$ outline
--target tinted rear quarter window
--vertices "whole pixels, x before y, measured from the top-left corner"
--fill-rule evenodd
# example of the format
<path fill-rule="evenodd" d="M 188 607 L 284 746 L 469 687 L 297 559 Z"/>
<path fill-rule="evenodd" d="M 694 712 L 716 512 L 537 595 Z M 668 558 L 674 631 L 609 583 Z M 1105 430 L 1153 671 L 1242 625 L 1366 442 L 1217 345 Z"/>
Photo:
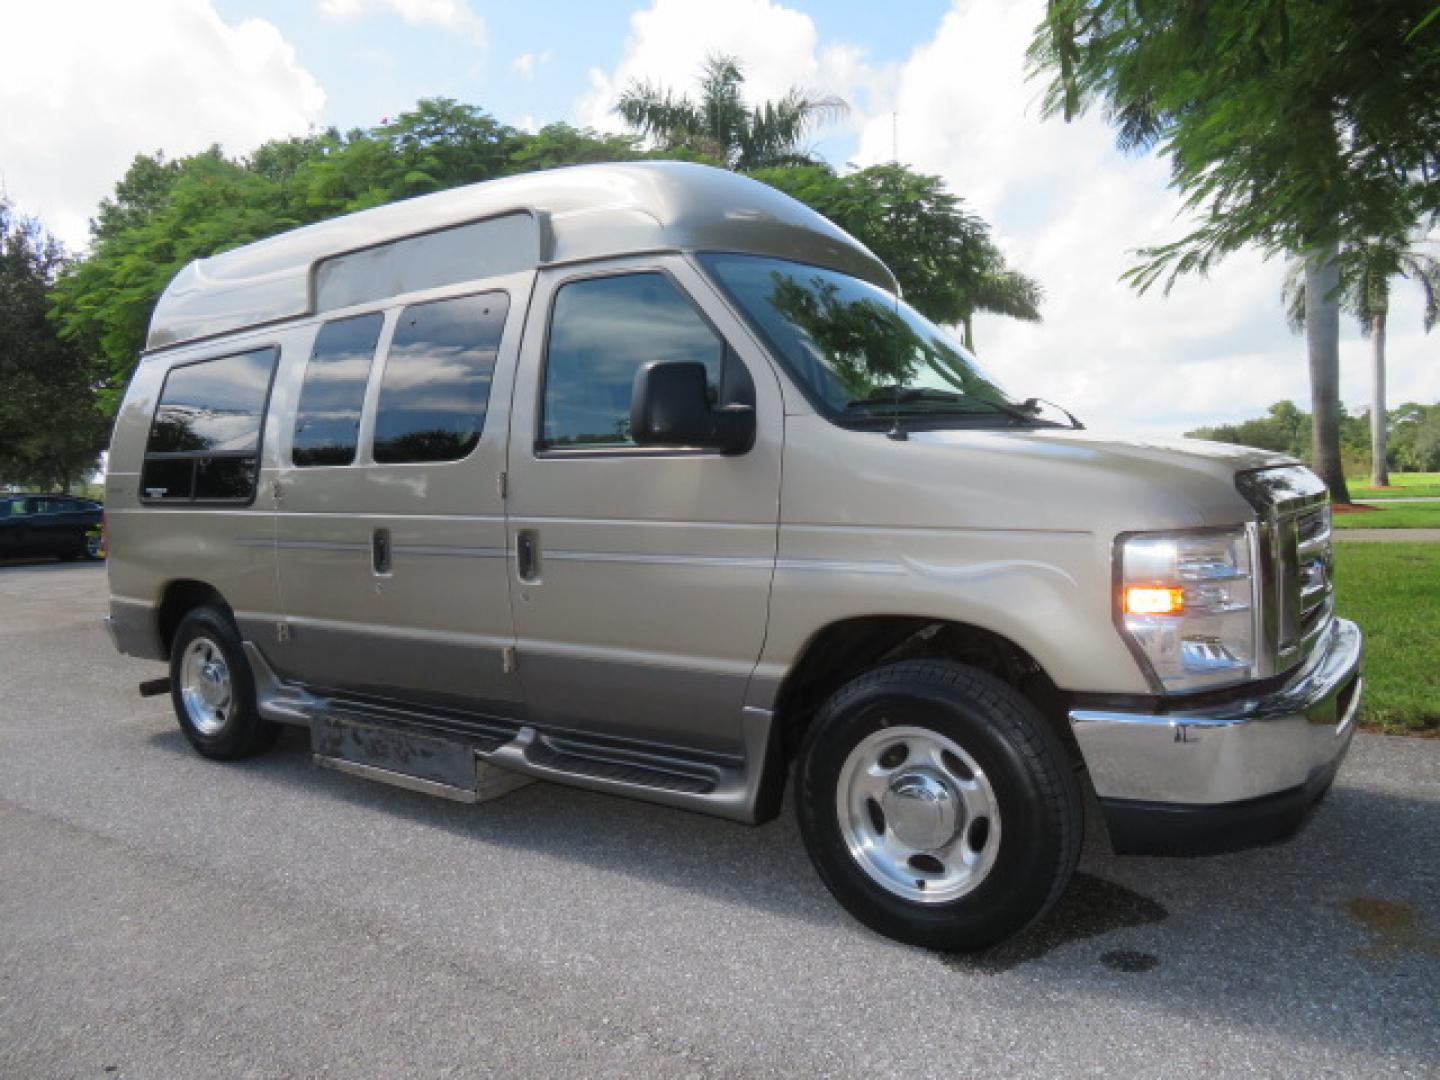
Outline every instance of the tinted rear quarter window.
<path fill-rule="evenodd" d="M 500 291 L 412 305 L 402 310 L 387 356 L 376 413 L 373 457 L 379 463 L 441 462 L 463 459 L 476 447 L 483 431 L 493 373 L 508 309 L 508 296 Z"/>
<path fill-rule="evenodd" d="M 267 348 L 177 366 L 167 374 L 150 430 L 141 480 L 141 501 L 247 501 L 253 497 L 265 407 L 279 350 Z"/>

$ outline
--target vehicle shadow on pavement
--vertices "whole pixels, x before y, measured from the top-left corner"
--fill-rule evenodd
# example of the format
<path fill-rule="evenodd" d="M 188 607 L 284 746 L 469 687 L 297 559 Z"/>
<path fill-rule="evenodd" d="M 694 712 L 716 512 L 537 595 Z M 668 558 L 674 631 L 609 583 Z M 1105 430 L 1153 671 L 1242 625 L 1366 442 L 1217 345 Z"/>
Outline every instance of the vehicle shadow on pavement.
<path fill-rule="evenodd" d="M 1272 1017 L 1281 1002 L 1294 1023 L 1321 1036 L 1355 1023 L 1342 1008 L 1350 984 L 1360 984 L 1370 996 L 1394 994 L 1386 1035 L 1392 1049 L 1434 1052 L 1431 1024 L 1401 1022 L 1397 1012 L 1424 1008 L 1440 994 L 1440 904 L 1432 873 L 1440 862 L 1435 803 L 1371 790 L 1345 788 L 1342 782 L 1296 839 L 1266 848 L 1208 859 L 1120 858 L 1112 855 L 1092 820 L 1080 869 L 1066 894 L 1045 918 L 1014 940 L 979 955 L 945 956 L 914 950 L 960 978 L 1028 972 L 1053 982 L 1089 985 L 1099 978 L 1109 990 L 1147 1000 L 1157 993 L 1173 1005 L 1247 1026 L 1256 1007 Z M 460 805 L 313 767 L 305 732 L 288 729 L 275 752 L 234 767 L 273 783 L 304 786 L 345 802 L 479 842 L 516 848 L 680 888 L 877 941 L 834 904 L 810 869 L 790 810 L 758 829 L 672 809 L 540 782 L 480 807 Z M 188 756 L 194 754 L 178 731 L 149 735 L 152 747 Z M 1318 1001 L 1337 994 L 1335 1008 L 1316 1009 Z"/>

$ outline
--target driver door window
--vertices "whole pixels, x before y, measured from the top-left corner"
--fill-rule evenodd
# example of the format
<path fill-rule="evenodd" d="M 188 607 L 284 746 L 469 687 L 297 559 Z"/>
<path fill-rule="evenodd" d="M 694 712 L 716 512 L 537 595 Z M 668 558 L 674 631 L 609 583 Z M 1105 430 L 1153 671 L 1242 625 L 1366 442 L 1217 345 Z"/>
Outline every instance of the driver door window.
<path fill-rule="evenodd" d="M 631 396 L 636 372 L 651 361 L 686 361 L 704 364 L 712 402 L 720 400 L 727 366 L 724 341 L 663 272 L 645 272 L 575 280 L 564 285 L 556 292 L 548 341 L 539 449 L 564 450 L 634 447 L 629 431 Z"/>

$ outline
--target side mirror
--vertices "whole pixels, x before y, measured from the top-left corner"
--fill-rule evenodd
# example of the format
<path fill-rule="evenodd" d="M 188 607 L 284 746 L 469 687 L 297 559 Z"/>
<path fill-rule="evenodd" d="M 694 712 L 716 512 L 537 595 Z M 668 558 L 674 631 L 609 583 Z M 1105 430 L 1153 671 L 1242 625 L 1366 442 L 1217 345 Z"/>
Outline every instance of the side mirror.
<path fill-rule="evenodd" d="M 699 362 L 655 361 L 643 365 L 635 376 L 632 393 L 630 435 L 637 445 L 699 448 L 734 454 L 747 452 L 753 445 L 755 436 L 755 414 L 750 405 L 731 405 L 713 409 L 708 401 L 706 367 Z"/>

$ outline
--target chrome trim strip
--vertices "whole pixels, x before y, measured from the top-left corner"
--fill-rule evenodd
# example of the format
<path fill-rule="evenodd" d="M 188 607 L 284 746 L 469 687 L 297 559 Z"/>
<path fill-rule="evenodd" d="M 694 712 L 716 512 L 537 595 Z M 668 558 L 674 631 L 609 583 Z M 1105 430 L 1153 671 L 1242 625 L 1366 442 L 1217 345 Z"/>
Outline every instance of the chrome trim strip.
<path fill-rule="evenodd" d="M 774 568 L 775 560 L 771 557 L 678 555 L 654 553 L 598 552 L 547 549 L 543 553 L 543 559 L 551 561 L 565 561 L 659 565 L 683 565 L 725 567 L 768 570 Z"/>
<path fill-rule="evenodd" d="M 754 659 L 731 660 L 609 647 L 605 647 L 536 639 L 520 638 L 516 642 L 520 667 L 523 671 L 526 655 L 533 655 L 593 661 L 609 665 L 621 664 L 695 672 L 705 674 L 739 676 L 749 678 L 757 666 Z"/>
<path fill-rule="evenodd" d="M 881 533 L 898 535 L 939 536 L 974 533 L 989 534 L 1013 534 L 1027 536 L 1059 536 L 1090 537 L 1094 535 L 1093 530 L 966 526 L 904 526 L 879 523 L 847 525 L 781 521 L 780 526 L 781 533 L 808 531 L 820 533 L 840 533 L 848 536 L 857 533 Z"/>
<path fill-rule="evenodd" d="M 746 530 L 774 534 L 776 527 L 775 522 L 712 522 L 637 518 L 590 518 L 540 515 L 524 516 L 517 515 L 508 519 L 510 524 L 518 526 L 571 525 L 589 526 L 593 525 L 656 528 L 676 528 L 709 531 L 723 531 Z"/>
<path fill-rule="evenodd" d="M 293 628 L 342 631 L 349 633 L 384 636 L 391 638 L 452 645 L 497 649 L 516 644 L 513 638 L 469 633 L 350 621 L 330 620 L 294 615 L 286 617 L 286 623 Z"/>
<path fill-rule="evenodd" d="M 371 549 L 368 543 L 356 541 L 336 541 L 251 538 L 244 538 L 234 542 L 237 546 L 256 548 L 276 548 L 288 550 L 311 550 L 361 552 L 367 552 Z M 392 552 L 420 556 L 479 558 L 504 558 L 509 555 L 505 548 L 432 545 L 397 544 L 392 546 Z"/>
<path fill-rule="evenodd" d="M 357 520 L 376 521 L 414 520 L 493 524 L 502 524 L 506 521 L 503 515 L 470 515 L 405 513 L 368 513 L 345 511 L 321 512 L 308 512 L 276 510 L 276 517 L 301 519 L 308 518 L 324 519 L 333 518 L 352 518 Z"/>
<path fill-rule="evenodd" d="M 271 542 L 278 548 L 290 550 L 316 550 L 370 552 L 370 547 L 369 543 L 359 542 L 306 540 L 277 540 Z"/>
<path fill-rule="evenodd" d="M 402 553 L 423 556 L 455 557 L 466 558 L 506 558 L 509 552 L 504 548 L 431 545 L 418 545 L 396 544 L 392 549 L 395 554 Z"/>
<path fill-rule="evenodd" d="M 386 521 L 405 520 L 494 524 L 504 524 L 506 519 L 500 515 L 469 515 L 406 513 L 366 513 L 349 511 L 315 512 L 290 511 L 259 506 L 238 509 L 177 503 L 172 505 L 158 504 L 141 507 L 117 508 L 106 512 L 113 516 L 132 514 L 151 514 L 158 510 L 224 516 L 241 516 L 264 515 L 268 517 L 303 519 L 334 519 L 339 518 L 369 521 Z M 111 472 L 111 476 L 123 475 Z"/>
<path fill-rule="evenodd" d="M 892 562 L 844 560 L 836 560 L 816 558 L 785 557 L 777 560 L 777 569 L 810 572 L 824 572 L 893 575 L 904 575 L 908 572 L 902 564 Z"/>

